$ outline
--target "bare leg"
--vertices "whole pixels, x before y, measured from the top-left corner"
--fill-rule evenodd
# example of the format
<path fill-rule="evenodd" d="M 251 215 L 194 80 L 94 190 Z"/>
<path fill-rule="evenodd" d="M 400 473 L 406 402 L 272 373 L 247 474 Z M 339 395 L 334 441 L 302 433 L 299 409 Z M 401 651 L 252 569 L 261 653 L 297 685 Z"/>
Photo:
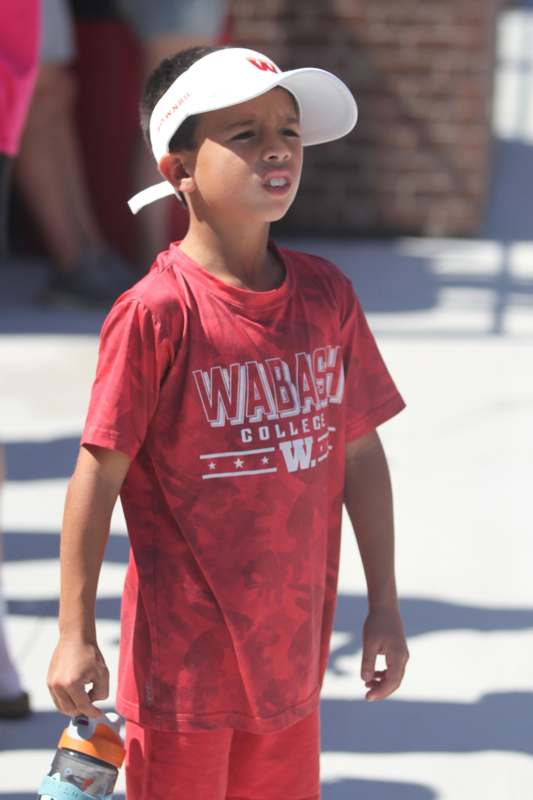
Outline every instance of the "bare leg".
<path fill-rule="evenodd" d="M 18 675 L 9 654 L 4 628 L 4 621 L 6 610 L 2 592 L 1 573 L 1 567 L 3 560 L 3 554 L 1 536 L 0 530 L 0 698 L 5 699 L 17 698 L 21 693 L 22 689 Z M 4 448 L 0 443 L 0 492 L 1 492 L 5 476 L 5 463 Z"/>
<path fill-rule="evenodd" d="M 0 153 L 0 259 L 5 258 L 8 254 L 8 209 L 9 195 L 10 175 L 12 164 L 12 158 L 3 153 Z"/>
<path fill-rule="evenodd" d="M 15 166 L 16 180 L 26 202 L 44 237 L 47 248 L 55 265 L 64 271 L 72 271 L 84 248 L 101 246 L 102 237 L 90 205 L 79 153 L 74 118 L 74 82 L 68 68 L 60 64 L 44 64 L 40 70 L 32 103 L 22 141 L 20 154 Z"/>
<path fill-rule="evenodd" d="M 13 699 L 19 697 L 23 691 L 20 682 L 18 674 L 10 657 L 4 627 L 4 620 L 6 612 L 5 603 L 3 598 L 2 585 L 0 580 L 0 699 Z"/>

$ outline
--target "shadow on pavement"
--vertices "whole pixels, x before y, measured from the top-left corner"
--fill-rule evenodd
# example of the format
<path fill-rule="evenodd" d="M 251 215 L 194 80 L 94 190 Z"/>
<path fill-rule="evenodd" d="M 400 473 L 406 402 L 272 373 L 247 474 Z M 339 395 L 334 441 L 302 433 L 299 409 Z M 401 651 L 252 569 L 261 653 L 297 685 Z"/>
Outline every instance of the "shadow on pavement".
<path fill-rule="evenodd" d="M 40 309 L 26 304 L 18 307 L 1 308 L 0 319 L 0 334 L 69 334 L 98 335 L 105 317 L 103 312 L 78 309 Z"/>
<path fill-rule="evenodd" d="M 405 783 L 363 780 L 342 780 L 336 783 L 322 783 L 321 800 L 436 800 L 438 795 L 429 788 L 411 783 Z"/>
<path fill-rule="evenodd" d="M 47 305 L 38 301 L 46 280 L 48 270 L 44 263 L 38 259 L 16 258 L 0 262 L 0 334 L 60 334 L 64 333 L 79 334 L 98 334 L 106 314 L 106 309 L 93 309 L 81 307 L 72 307 Z"/>
<path fill-rule="evenodd" d="M 516 752 L 533 755 L 533 743 L 531 739 L 531 720 L 533 713 L 533 692 L 503 692 L 487 694 L 475 703 L 427 702 L 404 701 L 389 699 L 385 702 L 370 704 L 364 701 L 326 700 L 321 701 L 322 751 L 352 753 L 424 753 L 433 752 L 462 753 L 482 751 Z"/>
<path fill-rule="evenodd" d="M 533 146 L 523 141 L 501 140 L 495 142 L 493 152 L 493 162 L 491 182 L 492 186 L 483 224 L 478 233 L 481 238 L 490 238 L 508 242 L 513 240 L 528 241 L 533 240 L 533 219 L 530 199 L 533 182 Z M 531 102 L 531 92 L 529 92 L 529 102 Z"/>
<path fill-rule="evenodd" d="M 14 616 L 24 616 L 57 619 L 59 610 L 59 599 L 29 599 L 27 600 L 7 600 L 7 606 L 8 614 Z M 121 597 L 114 597 L 112 598 L 97 598 L 96 605 L 96 614 L 97 620 L 120 620 Z"/>
<path fill-rule="evenodd" d="M 533 747 L 529 736 L 530 722 L 533 712 L 533 693 L 508 693 L 488 694 L 475 704 L 456 703 L 410 702 L 390 700 L 372 705 L 363 701 L 325 700 L 321 702 L 321 725 L 322 753 L 425 753 L 436 752 L 457 753 L 489 751 L 533 753 Z M 53 712 L 36 712 L 27 720 L 0 723 L 0 749 L 4 751 L 34 749 L 52 751 L 65 724 L 64 716 Z M 344 790 L 367 782 L 376 792 L 379 785 L 372 782 L 344 781 L 327 789 L 329 798 L 345 798 Z M 418 795 L 397 794 L 395 797 L 416 797 Z M 399 784 L 398 789 L 407 792 L 407 786 Z M 434 796 L 430 794 L 420 794 L 420 799 Z M 392 791 L 394 784 L 383 785 Z M 374 795 L 382 800 L 388 795 Z M 364 794 L 365 800 L 373 795 Z M 420 791 L 429 791 L 418 786 Z"/>
<path fill-rule="evenodd" d="M 400 602 L 406 633 L 408 639 L 437 631 L 470 630 L 485 632 L 526 630 L 533 628 L 533 612 L 531 608 L 492 608 L 462 605 L 448 602 L 406 597 L 402 597 Z M 338 674 L 344 673 L 337 662 L 345 656 L 354 654 L 362 648 L 361 627 L 367 614 L 367 600 L 365 596 L 339 594 L 334 625 L 334 631 L 348 633 L 352 636 L 349 641 L 331 650 L 330 661 L 330 669 Z"/>
<path fill-rule="evenodd" d="M 283 244 L 288 247 L 314 253 L 335 262 L 351 280 L 366 313 L 402 313 L 422 311 L 438 308 L 441 303 L 440 293 L 444 289 L 457 288 L 477 290 L 481 288 L 490 290 L 492 299 L 489 305 L 494 312 L 485 334 L 504 334 L 506 313 L 516 305 L 533 302 L 533 281 L 512 276 L 508 250 L 513 241 L 505 236 L 504 231 L 523 231 L 525 240 L 532 238 L 531 226 L 526 234 L 526 219 L 530 207 L 509 215 L 507 223 L 494 214 L 494 225 L 488 220 L 485 234 L 501 246 L 500 264 L 495 272 L 480 273 L 478 268 L 470 270 L 468 266 L 469 253 L 466 249 L 461 270 L 456 274 L 439 274 L 438 266 L 430 256 L 408 254 L 401 251 L 401 242 L 361 240 L 284 240 Z M 10 301 L 10 286 L 5 274 L 12 270 L 0 270 L 0 294 L 4 295 L 0 308 L 0 334 L 99 334 L 106 312 L 63 308 L 47 309 L 31 304 L 31 297 L 22 300 L 16 296 Z M 465 330 L 439 332 L 438 336 L 472 335 L 466 327 Z M 427 331 L 416 331 L 417 336 L 428 335 Z M 497 221 L 501 235 L 495 236 Z M 478 298 L 473 296 L 473 310 Z"/>
<path fill-rule="evenodd" d="M 436 800 L 437 796 L 433 791 L 428 788 L 408 783 L 395 783 L 378 781 L 374 782 L 365 780 L 344 780 L 337 783 L 323 783 L 321 794 L 322 800 L 353 800 L 359 798 L 366 800 Z M 36 800 L 37 795 L 33 793 L 13 793 L 5 794 L 0 791 L 0 800 Z M 113 794 L 113 800 L 125 800 L 125 794 Z"/>
<path fill-rule="evenodd" d="M 4 558 L 5 562 L 31 560 L 47 560 L 59 557 L 59 533 L 5 532 L 3 536 L 4 550 Z M 127 563 L 129 550 L 129 544 L 127 536 L 118 534 L 110 534 L 105 554 L 105 560 L 110 563 Z"/>
<path fill-rule="evenodd" d="M 528 299 L 533 291 L 533 286 L 526 280 L 512 280 L 505 257 L 505 245 L 510 244 L 513 238 L 531 239 L 531 225 L 527 228 L 529 209 L 518 206 L 515 211 L 502 215 L 499 207 L 492 220 L 490 213 L 483 231 L 483 237 L 497 241 L 502 245 L 502 259 L 498 273 L 483 275 L 476 270 L 469 276 L 467 253 L 461 275 L 440 275 L 430 257 L 402 253 L 399 244 L 394 241 L 352 240 L 346 241 L 319 239 L 306 241 L 285 239 L 282 243 L 287 247 L 312 252 L 336 263 L 351 280 L 366 312 L 373 313 L 396 313 L 428 310 L 439 306 L 439 293 L 442 288 L 459 287 L 476 289 L 483 287 L 493 290 L 495 308 L 513 304 L 521 297 Z M 31 296 L 22 299 L 16 295 L 8 302 L 12 291 L 7 277 L 13 270 L 0 270 L 0 289 L 4 296 L 1 306 L 0 333 L 21 334 L 98 334 L 107 312 L 83 309 L 45 308 L 31 303 Z M 501 143 L 499 147 L 526 147 Z M 32 281 L 32 271 L 28 270 L 28 282 Z"/>
<path fill-rule="evenodd" d="M 351 280 L 366 313 L 381 312 L 396 313 L 431 309 L 438 305 L 439 277 L 433 272 L 431 262 L 427 259 L 400 254 L 393 247 L 380 242 L 372 243 L 361 242 L 354 245 L 346 253 L 343 249 L 335 250 L 331 257 Z"/>
<path fill-rule="evenodd" d="M 482 632 L 513 631 L 527 630 L 533 627 L 533 611 L 529 608 L 492 608 L 471 606 L 404 596 L 401 601 L 402 614 L 408 639 L 437 631 L 470 630 Z M 345 672 L 340 663 L 343 657 L 355 654 L 362 648 L 361 627 L 367 614 L 367 600 L 365 596 L 339 594 L 334 625 L 334 631 L 351 634 L 349 641 L 331 649 L 329 669 L 340 676 Z M 3 534 L 6 563 L 30 560 L 49 560 L 58 557 L 59 535 L 54 533 L 8 532 Z M 26 599 L 8 600 L 9 613 L 16 616 L 57 617 L 58 600 L 53 598 L 32 598 Z M 126 535 L 110 534 L 105 556 L 107 563 L 126 564 L 128 560 L 129 544 Z M 97 619 L 119 619 L 120 596 L 117 592 L 117 597 L 102 597 L 97 599 Z"/>
<path fill-rule="evenodd" d="M 78 453 L 80 441 L 80 437 L 70 437 L 66 438 L 33 441 L 7 442 L 5 445 L 7 472 L 7 479 L 13 481 L 28 481 L 52 479 L 70 477 L 73 473 Z"/>
<path fill-rule="evenodd" d="M 358 780 L 344 780 L 338 783 L 331 784 L 325 783 L 322 787 L 321 796 L 322 800 L 353 800 L 359 798 L 366 800 L 435 800 L 438 796 L 430 789 L 413 784 L 376 781 L 377 782 Z M 36 793 L 13 793 L 5 794 L 0 791 L 0 800 L 36 800 Z M 125 800 L 125 795 L 121 794 L 113 795 L 113 800 Z"/>
<path fill-rule="evenodd" d="M 61 734 L 68 722 L 67 717 L 59 712 L 49 711 L 33 712 L 29 718 L 16 721 L 0 721 L 0 751 L 23 750 L 43 750 L 53 752 Z M 112 711 L 111 706 L 100 706 L 105 711 Z"/>
<path fill-rule="evenodd" d="M 531 211 L 531 201 L 524 199 L 530 196 L 533 179 L 533 161 L 531 145 L 522 142 L 501 140 L 496 143 L 494 151 L 493 185 L 485 221 L 480 233 L 498 239 L 502 247 L 502 255 L 500 269 L 497 278 L 497 290 L 492 333 L 498 335 L 504 332 L 505 317 L 508 306 L 518 301 L 522 304 L 533 305 L 533 281 L 530 274 L 526 279 L 518 280 L 513 277 L 511 259 L 511 247 L 515 241 L 533 241 L 533 217 Z M 530 93 L 527 99 L 531 99 Z"/>
<path fill-rule="evenodd" d="M 64 333 L 79 334 L 98 334 L 107 311 L 78 307 L 52 306 L 39 303 L 38 298 L 43 286 L 47 272 L 40 261 L 16 260 L 0 263 L 0 334 L 60 334 Z"/>

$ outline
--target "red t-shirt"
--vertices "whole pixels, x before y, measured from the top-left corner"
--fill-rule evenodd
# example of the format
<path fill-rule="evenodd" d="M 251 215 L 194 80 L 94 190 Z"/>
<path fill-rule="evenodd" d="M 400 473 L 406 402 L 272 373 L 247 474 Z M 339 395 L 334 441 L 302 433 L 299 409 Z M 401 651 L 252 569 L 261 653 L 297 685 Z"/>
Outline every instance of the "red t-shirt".
<path fill-rule="evenodd" d="M 324 259 L 271 246 L 286 267 L 281 287 L 261 293 L 230 286 L 188 258 L 175 242 L 155 263 L 148 274 L 116 301 L 102 328 L 98 366 L 82 442 L 117 450 L 133 459 L 120 494 L 132 546 L 122 601 L 118 709 L 126 718 L 157 729 L 189 731 L 227 726 L 262 734 L 288 726 L 316 708 L 326 667 L 336 598 L 346 441 L 361 437 L 405 407 L 382 360 L 348 278 Z"/>

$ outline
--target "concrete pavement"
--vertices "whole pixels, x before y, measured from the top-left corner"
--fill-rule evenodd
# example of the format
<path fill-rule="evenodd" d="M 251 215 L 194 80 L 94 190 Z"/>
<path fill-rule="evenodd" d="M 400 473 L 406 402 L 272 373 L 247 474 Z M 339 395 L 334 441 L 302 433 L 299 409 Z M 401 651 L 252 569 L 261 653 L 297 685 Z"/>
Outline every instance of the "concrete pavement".
<path fill-rule="evenodd" d="M 398 537 L 397 571 L 411 654 L 407 676 L 399 693 L 381 705 L 365 706 L 359 674 L 361 625 L 365 614 L 364 581 L 349 523 L 345 522 L 338 606 L 330 665 L 322 699 L 323 731 L 322 774 L 325 800 L 410 798 L 456 800 L 482 796 L 487 800 L 519 798 L 533 777 L 531 658 L 533 613 L 530 567 L 532 553 L 530 509 L 533 380 L 530 373 L 533 338 L 533 261 L 522 257 L 533 243 L 404 240 L 390 244 L 367 242 L 304 242 L 291 244 L 329 256 L 343 267 L 358 288 L 389 367 L 408 402 L 408 409 L 381 429 L 394 480 Z M 1 316 L 25 320 L 24 331 L 0 334 L 1 435 L 7 443 L 8 479 L 3 500 L 6 558 L 3 577 L 10 610 L 8 629 L 15 656 L 32 696 L 36 714 L 28 721 L 0 725 L 0 798 L 29 799 L 47 763 L 63 721 L 53 711 L 45 685 L 46 667 L 55 641 L 58 586 L 58 533 L 67 478 L 71 471 L 95 362 L 100 313 L 54 312 L 53 333 L 46 333 L 46 318 L 25 304 L 2 309 Z M 99 636 L 112 672 L 116 669 L 119 601 L 127 548 L 123 519 L 117 509 L 99 590 Z M 503 301 L 500 281 L 504 259 L 516 284 Z"/>
<path fill-rule="evenodd" d="M 509 89 L 517 80 L 506 52 L 516 53 L 525 27 L 533 32 L 533 12 L 513 10 L 502 20 L 501 61 L 495 123 L 499 136 L 492 198 L 482 236 L 475 240 L 404 239 L 392 242 L 291 241 L 289 245 L 330 257 L 353 279 L 390 370 L 408 403 L 408 409 L 381 429 L 393 476 L 397 527 L 397 573 L 411 656 L 405 681 L 398 693 L 385 703 L 365 704 L 359 675 L 361 626 L 365 615 L 364 580 L 350 526 L 345 519 L 338 606 L 329 668 L 322 698 L 322 779 L 324 800 L 525 800 L 533 780 L 532 684 L 533 622 L 531 493 L 533 428 L 533 241 L 530 197 L 533 133 L 533 104 L 513 122 Z M 58 534 L 67 479 L 72 468 L 94 368 L 101 313 L 36 310 L 30 302 L 44 276 L 40 265 L 15 265 L 0 272 L 0 437 L 7 441 L 8 473 L 2 512 L 6 551 L 3 575 L 9 607 L 8 629 L 14 654 L 36 708 L 31 720 L 0 724 L 0 800 L 30 800 L 46 767 L 65 719 L 54 713 L 45 685 L 46 668 L 55 642 L 58 587 Z M 124 521 L 117 509 L 99 588 L 98 615 L 100 640 L 112 673 L 116 670 L 119 602 L 127 549 Z"/>

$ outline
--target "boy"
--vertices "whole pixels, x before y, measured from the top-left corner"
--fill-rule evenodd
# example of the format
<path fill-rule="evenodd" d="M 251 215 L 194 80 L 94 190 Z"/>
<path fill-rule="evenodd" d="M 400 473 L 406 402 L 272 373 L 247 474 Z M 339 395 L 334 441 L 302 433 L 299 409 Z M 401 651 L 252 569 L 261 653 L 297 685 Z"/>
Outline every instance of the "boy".
<path fill-rule="evenodd" d="M 93 702 L 108 697 L 108 673 L 96 642 L 94 614 L 95 592 L 113 506 L 120 491 L 132 545 L 121 611 L 121 645 L 117 707 L 126 718 L 128 800 L 224 800 L 316 800 L 319 796 L 319 693 L 326 667 L 335 603 L 343 499 L 356 531 L 368 583 L 369 613 L 365 623 L 362 669 L 368 700 L 384 699 L 400 685 L 408 656 L 395 588 L 391 490 L 385 458 L 375 429 L 404 405 L 381 359 L 351 285 L 334 265 L 315 257 L 277 248 L 269 239 L 269 224 L 285 214 L 296 194 L 301 172 L 303 145 L 332 140 L 349 132 L 356 123 L 356 104 L 347 87 L 330 73 L 309 69 L 283 73 L 265 55 L 241 48 L 194 48 L 164 61 L 147 82 L 141 106 L 142 123 L 165 181 L 131 200 L 133 210 L 166 194 L 179 193 L 191 212 L 187 237 L 161 254 L 147 275 L 117 300 L 103 326 L 97 372 L 76 468 L 69 485 L 63 522 L 60 639 L 49 670 L 49 687 L 58 708 L 66 714 L 99 715 Z M 374 669 L 377 654 L 386 654 L 387 670 Z"/>

